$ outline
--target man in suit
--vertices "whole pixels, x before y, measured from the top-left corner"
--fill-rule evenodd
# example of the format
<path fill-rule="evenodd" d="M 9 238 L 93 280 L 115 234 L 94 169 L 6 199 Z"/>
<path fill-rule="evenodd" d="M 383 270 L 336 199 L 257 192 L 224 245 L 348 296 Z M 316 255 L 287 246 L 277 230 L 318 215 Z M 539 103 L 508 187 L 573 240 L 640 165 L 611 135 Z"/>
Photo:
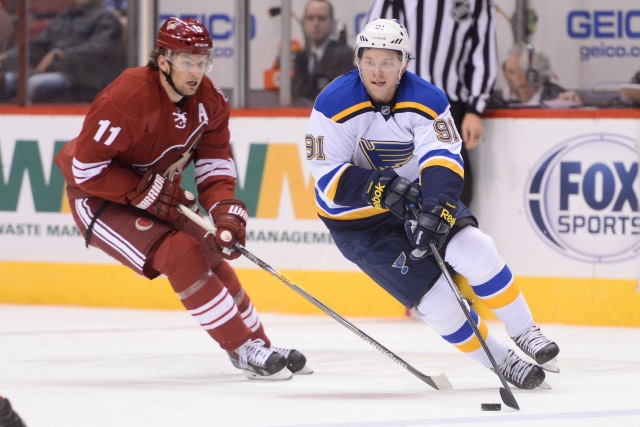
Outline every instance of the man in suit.
<path fill-rule="evenodd" d="M 294 61 L 294 76 L 292 82 L 292 93 L 296 103 L 301 103 L 305 105 L 311 105 L 322 89 L 336 77 L 355 68 L 353 60 L 353 50 L 342 42 L 331 38 L 335 25 L 333 6 L 328 0 L 309 0 L 306 5 L 303 20 L 303 28 L 305 36 L 305 49 L 296 55 Z"/>

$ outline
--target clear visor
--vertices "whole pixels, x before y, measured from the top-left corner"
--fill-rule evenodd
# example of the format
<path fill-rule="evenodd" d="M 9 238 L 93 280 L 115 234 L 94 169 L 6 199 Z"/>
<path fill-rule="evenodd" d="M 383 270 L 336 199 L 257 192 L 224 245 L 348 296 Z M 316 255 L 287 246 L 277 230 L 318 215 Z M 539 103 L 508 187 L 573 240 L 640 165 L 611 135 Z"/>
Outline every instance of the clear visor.
<path fill-rule="evenodd" d="M 380 61 L 375 61 L 372 59 L 364 57 L 366 58 L 361 58 L 358 62 L 361 69 L 366 70 L 373 71 L 380 70 L 384 72 L 399 71 L 403 66 L 403 62 L 396 57 L 392 59 Z"/>
<path fill-rule="evenodd" d="M 198 74 L 203 74 L 211 71 L 214 59 L 212 55 L 197 55 L 172 51 L 167 51 L 165 56 L 170 63 L 177 69 L 181 71 L 185 71 Z"/>

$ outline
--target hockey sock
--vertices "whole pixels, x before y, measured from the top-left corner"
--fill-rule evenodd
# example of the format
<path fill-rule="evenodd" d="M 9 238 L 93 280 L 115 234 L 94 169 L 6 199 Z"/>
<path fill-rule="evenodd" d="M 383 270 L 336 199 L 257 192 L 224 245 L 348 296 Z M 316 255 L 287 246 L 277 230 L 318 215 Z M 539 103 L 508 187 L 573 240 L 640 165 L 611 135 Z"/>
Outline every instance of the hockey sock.
<path fill-rule="evenodd" d="M 492 365 L 479 340 L 473 330 L 460 306 L 458 301 L 442 275 L 434 285 L 421 300 L 416 308 L 422 320 L 427 324 L 444 339 L 466 355 L 490 368 Z M 490 333 L 487 325 L 474 310 L 467 307 L 490 351 L 498 363 L 506 357 L 508 349 L 504 343 L 498 340 Z"/>
<path fill-rule="evenodd" d="M 237 306 L 246 325 L 252 331 L 251 339 L 262 339 L 265 343 L 265 347 L 270 347 L 271 343 L 265 332 L 258 312 L 252 303 L 250 298 L 242 286 L 234 270 L 228 262 L 222 261 L 216 267 L 214 272 L 224 285 L 232 296 Z"/>
<path fill-rule="evenodd" d="M 492 310 L 499 320 L 503 322 L 509 335 L 516 336 L 523 332 L 534 324 L 531 312 L 523 296 L 503 258 L 499 254 L 492 239 L 477 228 L 468 226 L 464 228 L 451 239 L 446 254 L 447 262 L 451 264 L 457 272 L 466 277 L 474 292 L 487 307 Z"/>
<path fill-rule="evenodd" d="M 245 323 L 232 297 L 221 281 L 213 274 L 196 241 L 186 233 L 179 232 L 167 236 L 157 249 L 152 261 L 152 267 L 167 276 L 172 287 L 187 310 L 219 345 L 226 350 L 233 350 L 239 347 L 250 338 L 252 333 Z"/>

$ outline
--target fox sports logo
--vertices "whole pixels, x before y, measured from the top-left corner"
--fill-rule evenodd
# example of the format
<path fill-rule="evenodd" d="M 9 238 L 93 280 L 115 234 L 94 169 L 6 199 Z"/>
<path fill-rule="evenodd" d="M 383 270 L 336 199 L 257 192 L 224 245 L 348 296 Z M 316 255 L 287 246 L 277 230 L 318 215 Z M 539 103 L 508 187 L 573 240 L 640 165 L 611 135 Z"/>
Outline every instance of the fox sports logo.
<path fill-rule="evenodd" d="M 527 181 L 526 204 L 529 220 L 544 242 L 560 253 L 570 258 L 591 263 L 615 263 L 638 256 L 640 249 L 640 218 L 638 210 L 639 181 L 638 176 L 638 150 L 634 139 L 622 135 L 603 133 L 580 135 L 558 144 L 538 161 Z"/>

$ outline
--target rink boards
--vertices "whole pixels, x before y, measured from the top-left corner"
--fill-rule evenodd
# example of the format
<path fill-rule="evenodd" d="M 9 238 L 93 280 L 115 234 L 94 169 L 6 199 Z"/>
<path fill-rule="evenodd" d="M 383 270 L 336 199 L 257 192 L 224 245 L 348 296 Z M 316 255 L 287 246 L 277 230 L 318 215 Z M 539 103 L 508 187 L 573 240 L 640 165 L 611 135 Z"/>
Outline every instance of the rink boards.
<path fill-rule="evenodd" d="M 473 154 L 476 198 L 473 208 L 484 231 L 491 235 L 511 268 L 538 321 L 571 324 L 616 325 L 640 326 L 640 298 L 638 292 L 640 221 L 638 217 L 638 136 L 640 132 L 640 114 L 630 111 L 606 114 L 572 113 L 510 117 L 496 115 L 486 121 L 486 143 Z M 27 115 L 0 111 L 0 151 L 2 171 L 0 190 L 0 302 L 175 309 L 181 308 L 166 279 L 147 280 L 118 265 L 94 249 L 86 249 L 69 215 L 60 173 L 52 164 L 53 155 L 65 142 L 77 134 L 82 123 L 82 111 L 53 116 L 50 109 Z M 402 317 L 406 311 L 340 256 L 323 224 L 316 218 L 313 197 L 313 182 L 306 166 L 305 128 L 308 110 L 283 110 L 275 112 L 250 111 L 232 114 L 231 131 L 239 178 L 238 197 L 246 202 L 250 213 L 247 248 L 338 313 L 351 316 Z M 315 306 L 243 257 L 233 263 L 256 305 L 263 311 L 306 314 L 320 313 Z"/>

